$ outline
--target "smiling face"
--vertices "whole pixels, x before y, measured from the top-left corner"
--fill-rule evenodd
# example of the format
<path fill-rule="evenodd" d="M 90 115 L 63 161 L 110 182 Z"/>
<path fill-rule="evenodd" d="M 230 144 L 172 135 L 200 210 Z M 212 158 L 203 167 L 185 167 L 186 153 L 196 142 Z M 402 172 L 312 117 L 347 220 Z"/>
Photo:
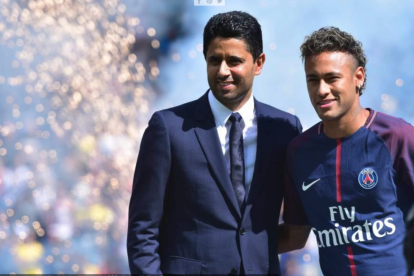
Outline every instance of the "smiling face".
<path fill-rule="evenodd" d="M 253 77 L 260 74 L 266 57 L 263 53 L 254 61 L 251 53 L 246 50 L 246 45 L 243 40 L 232 38 L 228 39 L 217 37 L 210 44 L 206 56 L 208 80 L 209 85 L 216 99 L 228 108 L 234 111 L 240 109 L 249 98 L 252 93 Z"/>
<path fill-rule="evenodd" d="M 325 122 L 352 122 L 357 115 L 360 109 L 360 101 L 357 87 L 363 84 L 365 76 L 363 67 L 358 67 L 355 60 L 351 55 L 341 52 L 322 52 L 321 54 L 308 57 L 305 63 L 305 69 L 308 92 L 312 104 L 321 120 Z"/>

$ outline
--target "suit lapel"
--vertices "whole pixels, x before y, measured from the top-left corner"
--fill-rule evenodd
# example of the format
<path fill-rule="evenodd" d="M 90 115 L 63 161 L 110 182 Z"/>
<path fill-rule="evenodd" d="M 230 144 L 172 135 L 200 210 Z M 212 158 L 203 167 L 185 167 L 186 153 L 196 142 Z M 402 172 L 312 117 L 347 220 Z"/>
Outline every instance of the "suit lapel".
<path fill-rule="evenodd" d="M 216 178 L 218 183 L 221 187 L 224 194 L 241 219 L 241 214 L 230 178 L 222 151 L 214 119 L 208 100 L 207 93 L 199 100 L 199 104 L 195 118 L 197 122 L 197 128 L 194 129 L 199 142 Z"/>

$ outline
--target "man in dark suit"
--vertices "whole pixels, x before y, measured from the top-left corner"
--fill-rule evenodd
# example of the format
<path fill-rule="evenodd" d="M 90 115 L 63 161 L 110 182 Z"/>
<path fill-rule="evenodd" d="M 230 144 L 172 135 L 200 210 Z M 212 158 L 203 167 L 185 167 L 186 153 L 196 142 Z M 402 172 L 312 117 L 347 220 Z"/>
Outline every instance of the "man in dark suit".
<path fill-rule="evenodd" d="M 170 109 L 157 112 L 153 115 L 143 137 L 135 173 L 129 212 L 128 240 L 127 245 L 131 273 L 150 274 L 280 274 L 278 253 L 302 247 L 307 239 L 295 239 L 304 232 L 309 233 L 309 229 L 300 226 L 278 225 L 279 214 L 284 194 L 283 173 L 285 150 L 290 140 L 301 132 L 301 125 L 298 118 L 257 101 L 252 94 L 253 78 L 260 74 L 265 60 L 263 51 L 261 28 L 256 19 L 247 13 L 239 12 L 231 12 L 216 15 L 209 20 L 204 31 L 204 50 L 210 89 L 198 100 Z"/>

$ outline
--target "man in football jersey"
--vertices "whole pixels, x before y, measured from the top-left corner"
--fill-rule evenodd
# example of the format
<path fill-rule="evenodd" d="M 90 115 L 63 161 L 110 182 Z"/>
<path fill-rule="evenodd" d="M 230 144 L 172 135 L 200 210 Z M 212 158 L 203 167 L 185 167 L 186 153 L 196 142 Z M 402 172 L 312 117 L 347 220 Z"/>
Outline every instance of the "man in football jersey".
<path fill-rule="evenodd" d="M 360 99 L 365 87 L 366 77 L 366 58 L 360 42 L 356 40 L 349 34 L 334 27 L 317 30 L 306 38 L 300 49 L 304 63 L 308 92 L 312 104 L 321 121 L 296 138 L 290 143 L 287 153 L 287 187 L 285 221 L 289 224 L 309 224 L 315 234 L 319 248 L 321 268 L 325 276 L 403 276 L 407 275 L 407 268 L 403 252 L 403 241 L 406 230 L 404 218 L 414 197 L 414 128 L 403 120 L 361 106 Z M 290 202 L 299 197 L 304 208 L 289 208 Z"/>

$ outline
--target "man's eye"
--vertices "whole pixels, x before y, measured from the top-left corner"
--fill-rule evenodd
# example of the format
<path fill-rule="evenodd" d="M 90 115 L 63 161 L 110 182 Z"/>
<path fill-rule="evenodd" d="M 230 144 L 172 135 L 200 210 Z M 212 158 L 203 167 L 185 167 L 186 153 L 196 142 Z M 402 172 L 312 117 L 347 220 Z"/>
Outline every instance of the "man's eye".
<path fill-rule="evenodd" d="M 230 59 L 229 64 L 236 65 L 241 63 L 241 60 L 235 59 L 232 60 L 231 61 Z"/>
<path fill-rule="evenodd" d="M 216 58 L 210 58 L 209 61 L 211 64 L 215 64 L 215 65 L 221 62 L 220 61 L 220 60 Z"/>

